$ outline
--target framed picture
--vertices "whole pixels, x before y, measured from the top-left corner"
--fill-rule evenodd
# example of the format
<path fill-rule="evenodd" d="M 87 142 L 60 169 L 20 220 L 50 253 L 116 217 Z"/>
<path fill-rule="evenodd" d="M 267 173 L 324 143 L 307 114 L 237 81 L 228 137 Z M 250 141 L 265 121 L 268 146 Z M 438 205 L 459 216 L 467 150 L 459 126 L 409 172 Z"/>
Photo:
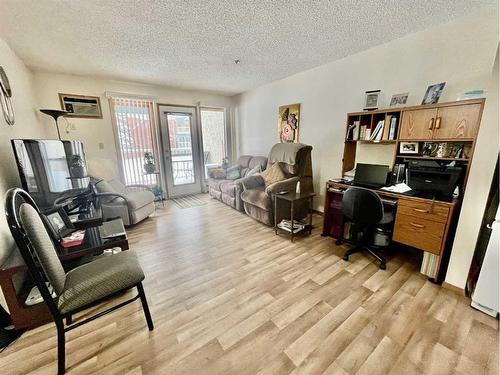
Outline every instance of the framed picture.
<path fill-rule="evenodd" d="M 300 120 L 300 104 L 292 104 L 290 105 L 280 106 L 278 112 L 278 128 L 279 138 L 281 143 L 297 143 L 298 141 L 299 130 Z"/>
<path fill-rule="evenodd" d="M 42 218 L 45 222 L 46 226 L 53 238 L 55 240 L 59 242 L 64 237 L 74 232 L 74 228 L 68 216 L 62 207 L 58 207 L 44 212 Z"/>
<path fill-rule="evenodd" d="M 419 143 L 417 142 L 400 142 L 400 151 L 399 149 L 400 154 L 418 154 L 419 152 Z"/>
<path fill-rule="evenodd" d="M 401 94 L 394 94 L 391 99 L 390 103 L 390 107 L 391 106 L 405 105 L 406 104 L 409 93 L 403 93 Z"/>
<path fill-rule="evenodd" d="M 428 88 L 425 94 L 423 99 L 422 104 L 432 104 L 437 103 L 441 95 L 445 85 L 445 82 L 444 82 L 436 84 L 432 85 L 431 84 Z"/>
<path fill-rule="evenodd" d="M 365 91 L 365 103 L 364 110 L 373 110 L 378 109 L 381 90 L 373 90 L 369 91 Z"/>
<path fill-rule="evenodd" d="M 59 93 L 60 104 L 62 109 L 69 113 L 64 116 L 68 117 L 85 118 L 102 118 L 102 113 L 100 101 L 100 98 L 95 96 L 85 96 L 81 95 L 67 94 Z"/>

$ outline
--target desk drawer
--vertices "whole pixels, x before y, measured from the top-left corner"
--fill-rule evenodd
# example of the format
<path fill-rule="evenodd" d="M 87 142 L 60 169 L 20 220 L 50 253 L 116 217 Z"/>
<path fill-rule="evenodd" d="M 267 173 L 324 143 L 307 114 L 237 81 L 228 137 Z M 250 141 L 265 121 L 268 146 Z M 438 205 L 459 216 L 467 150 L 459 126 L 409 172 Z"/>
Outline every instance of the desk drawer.
<path fill-rule="evenodd" d="M 413 216 L 402 214 L 399 207 L 398 209 L 394 229 L 393 240 L 437 255 L 441 254 L 441 245 L 442 245 L 445 233 L 445 224 L 434 221 L 423 219 Z"/>
<path fill-rule="evenodd" d="M 446 224 L 448 220 L 449 210 L 448 206 L 437 203 L 430 201 L 428 203 L 402 199 L 399 199 L 398 204 L 397 212 L 403 214 Z"/>

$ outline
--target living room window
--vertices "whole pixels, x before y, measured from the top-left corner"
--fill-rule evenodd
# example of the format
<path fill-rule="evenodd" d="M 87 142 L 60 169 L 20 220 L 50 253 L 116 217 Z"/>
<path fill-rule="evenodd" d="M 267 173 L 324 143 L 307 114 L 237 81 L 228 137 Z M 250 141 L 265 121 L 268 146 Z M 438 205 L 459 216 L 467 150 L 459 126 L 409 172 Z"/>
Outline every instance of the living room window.
<path fill-rule="evenodd" d="M 225 158 L 229 156 L 229 149 L 225 117 L 225 112 L 224 108 L 217 108 L 203 107 L 200 109 L 201 119 L 201 123 L 203 138 L 203 146 L 205 169 L 205 175 L 210 167 L 220 166 Z"/>
<path fill-rule="evenodd" d="M 111 97 L 110 102 L 113 119 L 120 166 L 120 171 L 125 184 L 143 184 L 152 186 L 160 184 L 158 150 L 154 125 L 154 118 L 153 101 L 142 99 Z M 151 155 L 155 166 L 154 170 L 145 168 L 146 159 L 146 154 Z"/>

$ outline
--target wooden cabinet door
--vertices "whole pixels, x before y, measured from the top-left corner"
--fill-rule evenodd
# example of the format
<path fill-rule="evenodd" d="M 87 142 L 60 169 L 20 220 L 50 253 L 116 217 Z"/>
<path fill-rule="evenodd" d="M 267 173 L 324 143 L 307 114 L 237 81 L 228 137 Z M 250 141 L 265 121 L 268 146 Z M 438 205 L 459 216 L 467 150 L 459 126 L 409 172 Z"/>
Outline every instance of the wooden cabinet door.
<path fill-rule="evenodd" d="M 472 104 L 468 105 L 463 105 L 438 108 L 437 116 L 435 122 L 433 138 L 436 139 L 452 139 L 475 138 L 478 130 L 481 110 L 481 104 Z"/>
<path fill-rule="evenodd" d="M 399 137 L 400 140 L 432 139 L 433 128 L 437 114 L 436 107 L 431 109 L 422 109 L 406 111 L 403 112 L 400 128 Z"/>

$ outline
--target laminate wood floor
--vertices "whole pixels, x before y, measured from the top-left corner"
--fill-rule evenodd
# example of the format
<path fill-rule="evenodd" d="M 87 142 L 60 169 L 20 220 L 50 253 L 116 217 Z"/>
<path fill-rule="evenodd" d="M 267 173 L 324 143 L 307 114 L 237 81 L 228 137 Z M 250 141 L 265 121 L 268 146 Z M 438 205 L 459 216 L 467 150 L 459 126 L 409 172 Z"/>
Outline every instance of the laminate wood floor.
<path fill-rule="evenodd" d="M 417 262 L 405 253 L 391 257 L 386 271 L 381 271 L 367 255 L 356 254 L 349 263 L 340 259 L 346 248 L 335 246 L 332 239 L 320 237 L 322 218 L 314 217 L 315 228 L 312 236 L 300 238 L 293 244 L 285 237 L 275 235 L 273 230 L 205 195 L 208 205 L 184 209 L 168 203 L 151 218 L 129 230 L 131 249 L 137 253 L 146 275 L 145 287 L 156 328 L 153 332 L 148 332 L 139 301 L 71 332 L 67 336 L 67 370 L 73 374 L 411 374 L 498 374 L 498 321 L 470 308 L 468 299 L 431 283 L 419 273 Z M 0 374 L 56 373 L 56 330 L 52 323 L 23 334 L 20 339 L 0 354 Z"/>

